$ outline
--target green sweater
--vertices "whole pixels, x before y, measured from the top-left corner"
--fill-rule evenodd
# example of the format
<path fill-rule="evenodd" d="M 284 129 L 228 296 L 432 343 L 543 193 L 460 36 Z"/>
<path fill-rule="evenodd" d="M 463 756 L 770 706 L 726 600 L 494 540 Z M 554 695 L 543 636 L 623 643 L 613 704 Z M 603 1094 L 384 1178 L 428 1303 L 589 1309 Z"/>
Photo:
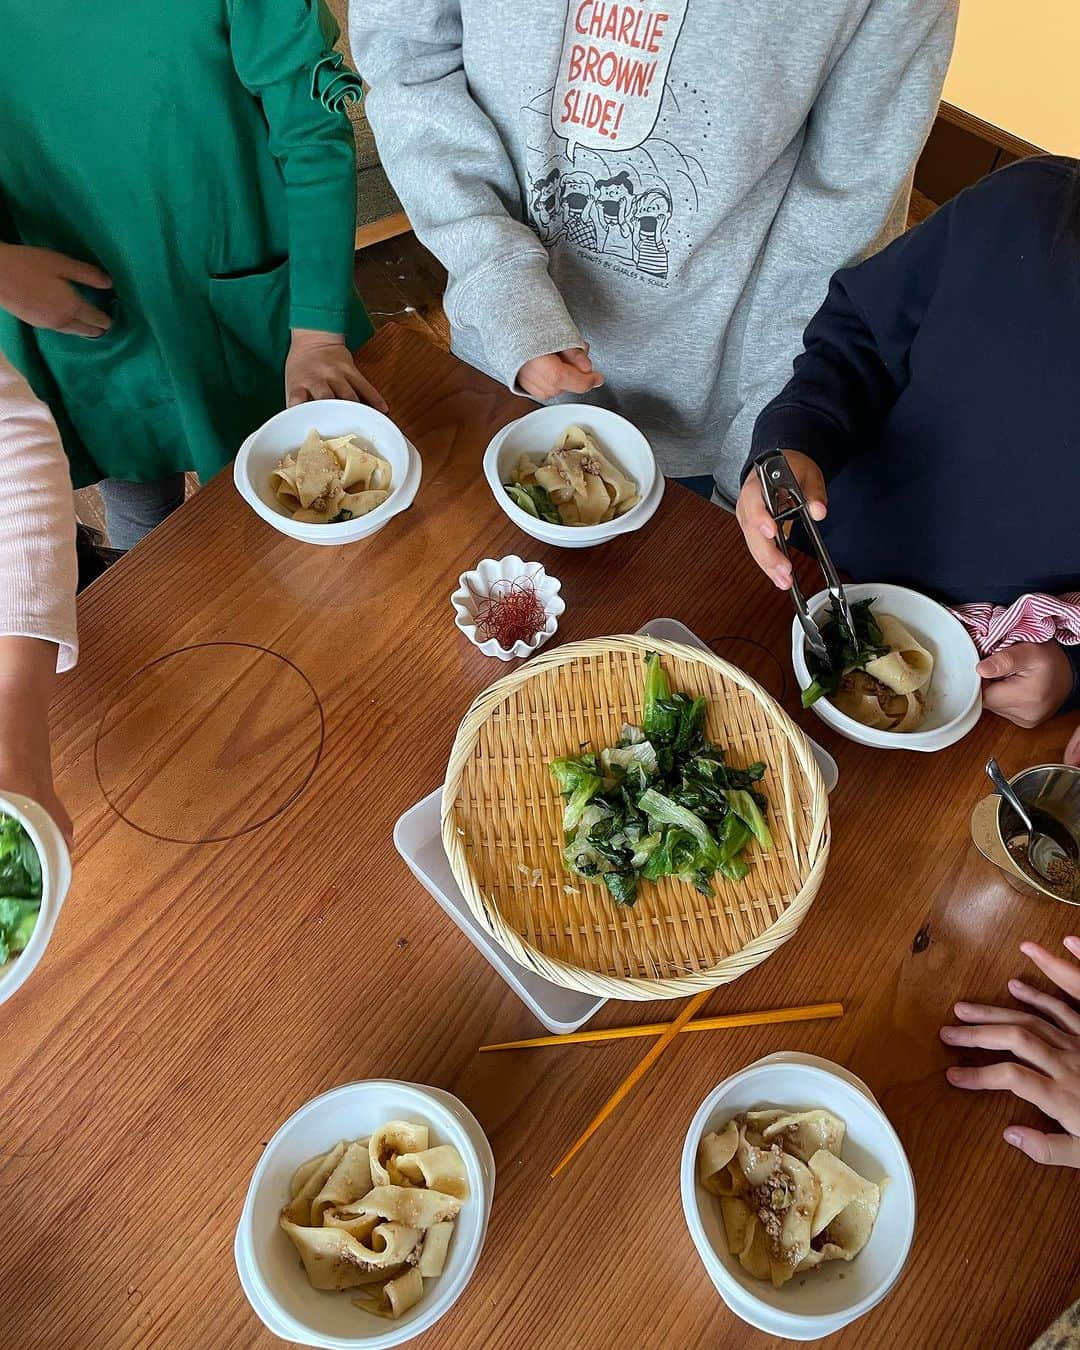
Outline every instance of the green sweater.
<path fill-rule="evenodd" d="M 343 101 L 360 95 L 360 83 L 332 49 L 337 27 L 319 0 L 157 0 L 153 5 L 107 0 L 42 0 L 6 7 L 0 67 L 0 239 L 47 247 L 101 265 L 112 277 L 116 294 L 104 297 L 115 321 L 108 334 L 93 340 L 28 327 L 0 311 L 0 345 L 57 415 L 77 486 L 107 476 L 146 481 L 180 469 L 210 476 L 232 457 L 243 439 L 283 404 L 282 370 L 292 326 L 344 333 L 354 348 L 372 333 L 352 280 L 355 203 L 354 149 Z"/>

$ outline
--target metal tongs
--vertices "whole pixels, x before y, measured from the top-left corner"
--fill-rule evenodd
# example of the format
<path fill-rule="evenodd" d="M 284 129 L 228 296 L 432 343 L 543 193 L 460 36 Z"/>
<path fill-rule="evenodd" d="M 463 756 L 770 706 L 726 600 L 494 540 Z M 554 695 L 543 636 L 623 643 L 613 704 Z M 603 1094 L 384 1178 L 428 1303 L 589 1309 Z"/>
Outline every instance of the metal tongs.
<path fill-rule="evenodd" d="M 778 450 L 763 455 L 757 462 L 757 469 L 766 505 L 778 526 L 776 543 L 786 558 L 790 558 L 784 527 L 790 521 L 799 519 L 808 536 L 825 577 L 828 592 L 850 634 L 854 634 L 853 617 L 842 583 L 814 520 L 811 516 L 805 496 L 783 453 Z M 810 614 L 793 570 L 791 586 L 791 594 L 797 616 L 812 651 L 823 660 L 827 659 L 828 651 L 819 626 Z"/>

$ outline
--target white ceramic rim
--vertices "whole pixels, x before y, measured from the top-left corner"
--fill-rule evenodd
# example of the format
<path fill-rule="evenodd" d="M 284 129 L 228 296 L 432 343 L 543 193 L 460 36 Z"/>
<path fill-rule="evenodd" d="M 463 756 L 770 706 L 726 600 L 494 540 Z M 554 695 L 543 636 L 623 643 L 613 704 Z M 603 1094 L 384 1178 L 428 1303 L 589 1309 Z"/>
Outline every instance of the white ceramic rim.
<path fill-rule="evenodd" d="M 981 690 L 977 681 L 974 700 L 960 713 L 943 725 L 926 731 L 894 732 L 867 727 L 843 713 L 825 698 L 812 705 L 811 711 L 835 731 L 854 741 L 874 748 L 907 750 L 930 753 L 945 749 L 963 739 L 978 723 L 982 710 Z M 980 658 L 967 630 L 945 606 L 912 588 L 886 583 L 859 583 L 874 589 L 887 590 L 916 597 L 920 602 L 934 606 L 944 614 L 969 647 L 973 666 Z M 792 662 L 800 692 L 810 684 L 810 678 L 805 659 L 805 634 L 797 617 L 792 620 Z M 811 615 L 830 599 L 828 591 L 823 589 L 807 601 L 807 608 Z"/>
<path fill-rule="evenodd" d="M 587 527 L 556 527 L 548 525 L 522 513 L 530 524 L 514 521 L 522 531 L 538 542 L 548 546 L 566 549 L 582 549 L 600 546 L 625 534 L 634 532 L 643 528 L 655 515 L 662 501 L 666 487 L 666 481 L 659 471 L 652 495 L 642 503 L 645 513 L 634 525 L 631 530 L 622 530 L 598 540 L 560 540 L 555 542 L 534 532 L 533 526 L 549 529 L 559 528 L 568 531 Z M 520 511 L 507 496 L 507 505 L 515 510 Z"/>
<path fill-rule="evenodd" d="M 583 547 L 612 539 L 641 528 L 655 513 L 663 494 L 664 476 L 657 465 L 651 444 L 637 427 L 619 414 L 607 409 L 600 410 L 621 421 L 646 447 L 653 470 L 653 480 L 634 506 L 623 515 L 603 524 L 591 526 L 554 525 L 548 522 L 539 522 L 553 537 L 534 535 L 528 523 L 539 521 L 518 506 L 505 492 L 497 470 L 499 452 L 510 431 L 528 418 L 548 409 L 541 407 L 508 423 L 498 431 L 489 443 L 483 458 L 483 470 L 489 486 L 498 503 L 512 521 L 534 537 L 553 546 Z M 612 451 L 612 456 L 623 473 L 627 472 L 619 456 Z M 660 491 L 653 505 L 653 496 L 659 485 Z"/>
<path fill-rule="evenodd" d="M 403 1080 L 385 1079 L 364 1079 L 337 1086 L 309 1100 L 289 1116 L 267 1141 L 249 1184 L 234 1240 L 234 1254 L 244 1255 L 248 1279 L 246 1283 L 237 1260 L 238 1273 L 252 1309 L 275 1335 L 323 1350 L 389 1350 L 427 1332 L 458 1300 L 470 1281 L 483 1251 L 495 1184 L 495 1165 L 490 1143 L 478 1121 L 463 1103 L 445 1090 Z M 455 1117 L 467 1137 L 477 1170 L 483 1179 L 482 1214 L 477 1241 L 453 1281 L 440 1282 L 426 1309 L 402 1327 L 389 1323 L 387 1332 L 378 1335 L 346 1338 L 322 1335 L 296 1320 L 281 1307 L 263 1278 L 256 1262 L 251 1231 L 255 1198 L 276 1143 L 297 1122 L 316 1112 L 332 1099 L 353 1093 L 359 1086 L 416 1095 L 416 1111 L 432 1113 L 432 1106 Z M 247 1284 L 251 1284 L 258 1298 L 252 1299 Z"/>
<path fill-rule="evenodd" d="M 398 441 L 398 449 L 404 452 L 408 467 L 404 480 L 392 489 L 387 501 L 356 521 L 321 524 L 298 522 L 267 505 L 253 488 L 249 466 L 251 450 L 257 437 L 286 413 L 295 413 L 295 408 L 283 409 L 250 435 L 241 445 L 234 460 L 233 479 L 238 492 L 257 515 L 280 533 L 297 541 L 322 545 L 341 545 L 359 541 L 376 532 L 397 515 L 409 508 L 417 495 L 422 475 L 422 460 L 416 448 L 390 419 L 376 410 L 365 405 L 365 415 L 375 418 L 379 424 L 379 435 Z M 316 417 L 317 402 L 310 405 Z M 321 400 L 338 404 L 344 400 Z M 357 435 L 364 436 L 368 433 L 357 431 Z"/>
<path fill-rule="evenodd" d="M 816 1057 L 780 1052 L 759 1060 L 720 1082 L 702 1101 L 693 1117 L 685 1138 L 680 1171 L 680 1188 L 684 1216 L 697 1252 L 725 1304 L 738 1316 L 766 1333 L 796 1340 L 814 1340 L 839 1330 L 864 1316 L 890 1293 L 901 1277 L 909 1259 L 917 1224 L 917 1201 L 913 1173 L 903 1144 L 882 1108 L 864 1083 L 844 1067 Z M 707 1120 L 721 1096 L 767 1069 L 793 1063 L 843 1082 L 866 1097 L 879 1118 L 884 1133 L 891 1138 L 905 1164 L 901 1177 L 889 1176 L 889 1185 L 902 1187 L 910 1207 L 911 1220 L 906 1237 L 887 1276 L 875 1290 L 839 1314 L 790 1314 L 755 1299 L 728 1276 L 718 1258 L 712 1265 L 704 1254 L 713 1251 L 700 1218 L 696 1189 L 697 1149 Z"/>
<path fill-rule="evenodd" d="M 42 867 L 42 898 L 36 923 L 29 942 L 22 952 L 0 966 L 0 1004 L 14 995 L 28 979 L 45 954 L 68 890 L 71 878 L 71 863 L 68 848 L 58 827 L 42 806 L 22 794 L 0 793 L 0 811 L 17 819 L 27 832 L 37 852 Z"/>

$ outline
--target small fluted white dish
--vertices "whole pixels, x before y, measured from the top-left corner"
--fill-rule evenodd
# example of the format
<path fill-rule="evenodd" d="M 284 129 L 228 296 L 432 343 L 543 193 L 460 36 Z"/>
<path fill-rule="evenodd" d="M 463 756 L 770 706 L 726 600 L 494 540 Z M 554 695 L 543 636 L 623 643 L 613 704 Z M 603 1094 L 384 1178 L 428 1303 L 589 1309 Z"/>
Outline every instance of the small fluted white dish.
<path fill-rule="evenodd" d="M 550 639 L 557 629 L 559 616 L 566 610 L 560 594 L 561 582 L 548 574 L 540 563 L 524 561 L 516 555 L 509 555 L 501 559 L 483 559 L 475 569 L 461 574 L 458 588 L 451 596 L 456 626 L 483 654 L 507 661 L 528 657 Z M 494 638 L 484 640 L 479 637 L 477 629 L 477 603 L 491 595 L 494 588 L 503 587 L 520 580 L 531 582 L 545 611 L 545 624 L 529 641 L 519 640 L 509 649 L 504 647 Z"/>

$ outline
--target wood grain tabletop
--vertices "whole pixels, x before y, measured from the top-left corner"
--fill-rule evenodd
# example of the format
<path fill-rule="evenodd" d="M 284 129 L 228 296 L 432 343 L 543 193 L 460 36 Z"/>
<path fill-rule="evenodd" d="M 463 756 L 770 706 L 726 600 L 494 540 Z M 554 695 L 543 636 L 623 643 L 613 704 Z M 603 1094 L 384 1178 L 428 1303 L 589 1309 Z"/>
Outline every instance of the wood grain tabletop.
<path fill-rule="evenodd" d="M 479 467 L 489 436 L 526 407 L 500 387 L 403 328 L 386 328 L 360 358 L 425 462 L 417 503 L 364 543 L 340 548 L 309 547 L 279 536 L 243 504 L 226 469 L 80 599 L 81 664 L 61 681 L 53 716 L 58 787 L 77 825 L 74 881 L 47 956 L 22 992 L 0 1010 L 0 1343 L 10 1350 L 70 1347 L 264 1348 L 276 1344 L 243 1299 L 231 1248 L 245 1189 L 267 1138 L 304 1101 L 337 1084 L 367 1077 L 400 1077 L 452 1090 L 475 1112 L 493 1144 L 499 1178 L 487 1242 L 472 1285 L 422 1344 L 465 1350 L 688 1350 L 782 1345 L 742 1324 L 721 1303 L 695 1253 L 680 1210 L 678 1171 L 684 1132 L 697 1105 L 719 1080 L 766 1052 L 808 1050 L 841 1062 L 867 1081 L 900 1134 L 916 1174 L 920 1221 L 911 1262 L 892 1296 L 828 1344 L 879 1350 L 1024 1348 L 1078 1292 L 1080 1191 L 1075 1174 L 1039 1168 L 1000 1139 L 1009 1120 L 1037 1122 L 1035 1110 L 1004 1096 L 962 1094 L 944 1081 L 950 1054 L 935 1035 L 956 997 L 1003 1000 L 1025 936 L 1055 945 L 1078 924 L 1076 909 L 1016 895 L 970 845 L 968 824 L 990 752 L 1010 771 L 1059 757 L 1067 732 L 1061 721 L 1027 733 L 988 716 L 965 741 L 938 755 L 872 752 L 836 738 L 799 706 L 788 659 L 790 604 L 753 570 L 733 519 L 674 485 L 650 526 L 598 550 L 553 550 L 522 536 L 494 504 Z M 643 1040 L 477 1056 L 478 1044 L 537 1034 L 542 1028 L 409 873 L 391 842 L 395 819 L 440 783 L 457 723 L 475 695 L 506 669 L 473 649 L 454 628 L 448 597 L 463 569 L 513 551 L 542 562 L 563 581 L 562 640 L 634 630 L 658 615 L 677 618 L 762 682 L 836 755 L 842 777 L 831 801 L 834 842 L 824 886 L 796 937 L 755 971 L 711 995 L 708 1014 L 838 1000 L 848 1008 L 842 1020 L 682 1036 L 564 1174 L 552 1182 L 549 1169 L 648 1046 Z M 661 1020 L 676 1004 L 615 1004 L 601 1009 L 596 1026 Z"/>

